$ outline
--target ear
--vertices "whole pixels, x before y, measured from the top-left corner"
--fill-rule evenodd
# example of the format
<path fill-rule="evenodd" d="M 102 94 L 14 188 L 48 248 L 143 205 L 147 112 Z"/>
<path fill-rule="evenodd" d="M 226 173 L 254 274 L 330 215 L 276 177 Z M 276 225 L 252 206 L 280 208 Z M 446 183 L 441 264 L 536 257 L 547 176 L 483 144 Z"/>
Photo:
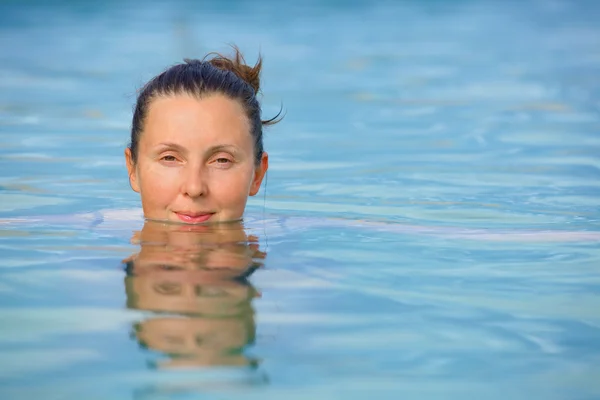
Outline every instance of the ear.
<path fill-rule="evenodd" d="M 137 177 L 137 172 L 135 163 L 132 156 L 131 150 L 129 147 L 125 149 L 125 156 L 126 164 L 128 172 L 129 180 L 131 188 L 136 192 L 140 193 L 139 185 Z"/>
<path fill-rule="evenodd" d="M 260 162 L 260 164 L 256 167 L 250 189 L 249 196 L 253 196 L 257 194 L 260 188 L 263 179 L 268 169 L 268 154 L 265 152 L 263 152 Z"/>

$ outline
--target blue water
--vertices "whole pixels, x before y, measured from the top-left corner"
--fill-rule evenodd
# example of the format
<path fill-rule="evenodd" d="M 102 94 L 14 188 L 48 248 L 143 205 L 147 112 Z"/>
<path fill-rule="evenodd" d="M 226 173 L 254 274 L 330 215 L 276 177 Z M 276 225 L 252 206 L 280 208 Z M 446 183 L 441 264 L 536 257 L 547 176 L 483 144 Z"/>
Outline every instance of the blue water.
<path fill-rule="evenodd" d="M 231 2 L 3 2 L 0 6 L 0 219 L 56 216 L 41 223 L 0 224 L 0 399 L 306 399 L 484 398 L 489 399 L 600 399 L 600 7 L 593 1 L 421 1 Z M 192 233 L 158 242 L 146 248 L 135 239 L 143 221 L 102 221 L 72 215 L 139 207 L 139 197 L 129 189 L 123 158 L 136 90 L 152 75 L 183 58 L 227 49 L 227 43 L 237 43 L 252 63 L 259 51 L 264 55 L 263 108 L 266 118 L 285 108 L 285 121 L 266 130 L 266 147 L 271 159 L 267 188 L 249 202 L 245 234 L 253 237 L 236 248 L 215 244 L 216 235 Z M 171 269 L 140 275 L 124 269 L 123 258 L 158 248 L 158 256 L 214 257 L 262 264 L 246 281 L 212 282 Z M 170 240 L 189 240 L 194 247 L 172 250 Z M 178 290 L 191 291 L 198 301 L 186 302 Z M 172 302 L 153 299 L 170 291 Z"/>

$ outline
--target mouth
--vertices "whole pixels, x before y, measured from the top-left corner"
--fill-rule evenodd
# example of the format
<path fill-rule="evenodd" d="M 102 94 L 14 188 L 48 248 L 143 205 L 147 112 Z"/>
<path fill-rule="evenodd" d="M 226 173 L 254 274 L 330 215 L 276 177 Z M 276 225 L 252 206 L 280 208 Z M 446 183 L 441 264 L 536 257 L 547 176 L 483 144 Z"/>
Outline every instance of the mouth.
<path fill-rule="evenodd" d="M 189 212 L 175 212 L 175 213 L 179 220 L 185 223 L 192 224 L 196 224 L 206 222 L 214 215 L 214 213 L 206 212 L 195 213 Z"/>

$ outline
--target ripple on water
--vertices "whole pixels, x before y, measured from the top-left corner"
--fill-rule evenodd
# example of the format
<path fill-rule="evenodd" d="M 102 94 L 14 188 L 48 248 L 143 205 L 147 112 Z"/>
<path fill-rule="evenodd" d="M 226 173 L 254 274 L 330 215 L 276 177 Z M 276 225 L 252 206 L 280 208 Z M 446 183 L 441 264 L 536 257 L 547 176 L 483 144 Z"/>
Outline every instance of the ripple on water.
<path fill-rule="evenodd" d="M 72 200 L 54 196 L 46 196 L 12 193 L 0 193 L 0 212 L 9 212 L 47 206 L 64 205 L 74 202 Z"/>

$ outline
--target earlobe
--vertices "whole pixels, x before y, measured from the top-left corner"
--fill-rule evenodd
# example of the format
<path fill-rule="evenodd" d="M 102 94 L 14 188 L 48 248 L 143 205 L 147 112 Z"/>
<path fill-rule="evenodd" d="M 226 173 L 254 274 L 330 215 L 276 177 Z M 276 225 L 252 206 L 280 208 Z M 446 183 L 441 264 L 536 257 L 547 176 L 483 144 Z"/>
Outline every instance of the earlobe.
<path fill-rule="evenodd" d="M 268 169 L 268 154 L 265 152 L 263 152 L 260 163 L 256 168 L 254 174 L 253 180 L 251 186 L 249 196 L 253 196 L 257 194 L 260 188 L 263 179 Z"/>
<path fill-rule="evenodd" d="M 130 148 L 125 148 L 125 159 L 128 172 L 129 180 L 131 188 L 135 191 L 139 193 L 139 186 L 137 180 L 137 175 L 136 168 Z"/>

